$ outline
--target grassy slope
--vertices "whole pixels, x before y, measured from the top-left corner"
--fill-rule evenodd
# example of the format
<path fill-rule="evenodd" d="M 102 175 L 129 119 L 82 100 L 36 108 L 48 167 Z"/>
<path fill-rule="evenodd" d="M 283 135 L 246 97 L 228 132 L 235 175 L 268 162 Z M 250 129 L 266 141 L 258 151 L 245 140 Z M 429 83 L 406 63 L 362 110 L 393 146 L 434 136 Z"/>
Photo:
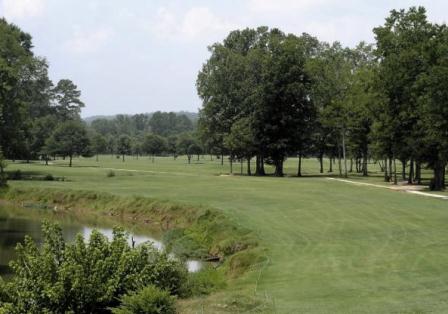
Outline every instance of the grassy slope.
<path fill-rule="evenodd" d="M 269 248 L 269 266 L 255 270 L 237 280 L 231 290 L 252 288 L 259 277 L 257 293 L 273 301 L 279 313 L 304 312 L 328 313 L 367 312 L 371 313 L 432 311 L 444 313 L 448 311 L 446 283 L 448 279 L 448 252 L 446 248 L 448 241 L 448 202 L 376 188 L 354 186 L 318 177 L 290 178 L 218 176 L 228 172 L 228 167 L 202 159 L 199 164 L 187 165 L 183 159 L 173 161 L 169 158 L 160 158 L 153 164 L 146 159 L 123 162 L 103 156 L 98 164 L 93 160 L 76 160 L 74 169 L 63 167 L 58 163 L 48 167 L 35 164 L 10 164 L 9 170 L 17 168 L 27 171 L 42 171 L 69 178 L 70 182 L 12 181 L 13 186 L 58 187 L 109 192 L 122 195 L 141 195 L 215 207 L 223 210 L 236 222 L 256 231 L 264 244 Z M 106 170 L 99 167 L 131 169 L 155 172 L 134 172 L 116 171 L 117 177 L 106 178 Z M 305 160 L 304 173 L 313 174 L 319 168 L 316 160 Z M 286 168 L 289 173 L 295 173 L 295 160 L 290 160 Z M 381 182 L 379 177 L 368 180 Z"/>

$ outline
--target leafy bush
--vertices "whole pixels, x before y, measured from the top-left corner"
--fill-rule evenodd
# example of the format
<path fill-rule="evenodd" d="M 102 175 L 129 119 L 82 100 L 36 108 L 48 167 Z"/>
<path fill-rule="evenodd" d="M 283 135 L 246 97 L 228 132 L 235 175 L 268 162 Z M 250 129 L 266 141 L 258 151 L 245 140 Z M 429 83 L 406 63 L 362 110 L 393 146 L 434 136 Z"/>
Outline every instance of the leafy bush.
<path fill-rule="evenodd" d="M 8 179 L 11 180 L 21 180 L 23 179 L 23 175 L 21 171 L 22 170 L 15 170 L 15 171 L 8 173 Z"/>
<path fill-rule="evenodd" d="M 7 176 L 5 172 L 5 169 L 7 166 L 6 160 L 4 159 L 3 154 L 0 148 L 0 187 L 5 186 L 6 186 L 7 182 Z"/>
<path fill-rule="evenodd" d="M 114 229 L 112 241 L 108 241 L 106 237 L 97 231 L 93 232 L 88 243 L 79 234 L 74 242 L 69 244 L 64 242 L 61 229 L 57 224 L 44 222 L 43 227 L 44 240 L 40 249 L 30 237 L 26 237 L 24 243 L 17 245 L 17 259 L 11 264 L 14 274 L 10 281 L 1 284 L 0 295 L 3 310 L 8 308 L 14 309 L 9 313 L 110 313 L 109 308 L 118 306 L 120 297 L 149 285 L 154 285 L 172 295 L 185 295 L 185 286 L 187 278 L 187 270 L 182 264 L 169 258 L 166 254 L 159 252 L 149 244 L 131 248 L 127 242 L 127 234 L 119 228 Z"/>
<path fill-rule="evenodd" d="M 115 176 L 115 172 L 111 170 L 109 170 L 106 174 L 107 177 L 114 177 Z"/>
<path fill-rule="evenodd" d="M 54 175 L 48 174 L 44 176 L 43 180 L 46 181 L 53 181 L 56 179 L 52 176 Z"/>
<path fill-rule="evenodd" d="M 175 307 L 175 299 L 168 291 L 162 290 L 153 285 L 150 285 L 135 293 L 128 294 L 121 297 L 121 304 L 118 308 L 112 309 L 112 313 L 117 314 L 173 314 L 176 312 Z"/>
<path fill-rule="evenodd" d="M 217 270 L 210 267 L 205 268 L 197 272 L 189 273 L 188 284 L 188 291 L 190 294 L 190 296 L 197 296 L 206 295 L 221 288 L 224 288 L 226 284 L 225 279 L 223 273 Z"/>

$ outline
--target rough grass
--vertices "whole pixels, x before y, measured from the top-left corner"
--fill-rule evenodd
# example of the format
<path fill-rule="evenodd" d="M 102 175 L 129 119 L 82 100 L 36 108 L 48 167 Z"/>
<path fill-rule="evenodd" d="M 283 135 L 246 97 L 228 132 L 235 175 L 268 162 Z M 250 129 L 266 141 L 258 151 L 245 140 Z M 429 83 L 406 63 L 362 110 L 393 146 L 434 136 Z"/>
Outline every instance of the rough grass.
<path fill-rule="evenodd" d="M 221 166 L 219 161 L 201 159 L 200 163 L 187 164 L 186 159 L 157 158 L 155 164 L 145 159 L 135 160 L 130 158 L 124 163 L 103 155 L 98 164 L 92 159 L 78 159 L 71 170 L 61 160 L 48 167 L 38 164 L 10 164 L 8 168 L 47 173 L 68 178 L 66 182 L 12 181 L 10 186 L 22 188 L 37 187 L 67 190 L 91 190 L 97 193 L 105 192 L 126 197 L 135 195 L 157 199 L 175 201 L 187 206 L 220 209 L 234 226 L 255 232 L 260 246 L 234 254 L 226 260 L 226 268 L 238 267 L 231 274 L 227 287 L 211 296 L 182 301 L 180 305 L 181 310 L 188 313 L 230 313 L 245 312 L 311 313 L 448 313 L 446 282 L 448 278 L 448 202 L 379 188 L 352 185 L 328 180 L 317 173 L 319 165 L 315 159 L 303 162 L 305 178 L 285 177 L 287 178 L 232 176 L 220 176 L 228 173 L 228 164 Z M 382 174 L 374 172 L 367 179 L 353 175 L 350 179 L 382 184 Z M 287 174 L 294 176 L 298 160 L 290 159 L 285 166 Z M 106 174 L 113 167 L 116 177 L 107 178 Z M 238 270 L 241 265 L 249 265 L 242 275 Z M 195 237 L 183 232 L 188 241 Z M 197 235 L 200 239 L 202 230 L 198 228 Z M 425 172 L 425 179 L 429 178 L 429 172 Z"/>
<path fill-rule="evenodd" d="M 0 193 L 1 198 L 19 203 L 33 201 L 38 206 L 54 210 L 80 213 L 92 210 L 99 214 L 115 217 L 121 220 L 134 222 L 148 225 L 153 229 L 157 229 L 166 235 L 164 241 L 168 248 L 180 248 L 172 251 L 182 257 L 189 257 L 205 259 L 210 258 L 219 258 L 222 262 L 227 257 L 244 250 L 256 247 L 257 243 L 251 231 L 234 225 L 229 220 L 222 212 L 212 209 L 199 206 L 189 206 L 167 201 L 160 201 L 139 196 L 116 196 L 111 194 L 86 191 L 64 190 L 41 188 L 31 188 L 9 187 Z"/>

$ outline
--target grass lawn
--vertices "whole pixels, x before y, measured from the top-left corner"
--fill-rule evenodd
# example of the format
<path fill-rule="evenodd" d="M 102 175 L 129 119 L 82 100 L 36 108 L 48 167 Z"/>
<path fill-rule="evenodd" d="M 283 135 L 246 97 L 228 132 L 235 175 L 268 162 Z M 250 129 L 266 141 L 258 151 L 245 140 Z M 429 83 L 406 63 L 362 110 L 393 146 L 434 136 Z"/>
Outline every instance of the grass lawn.
<path fill-rule="evenodd" d="M 317 173 L 319 165 L 316 160 L 303 160 L 305 178 L 287 177 L 283 178 L 265 177 L 228 176 L 228 165 L 221 166 L 220 162 L 207 157 L 188 165 L 185 159 L 159 158 L 153 163 L 147 158 L 134 159 L 129 156 L 126 162 L 103 155 L 98 163 L 93 159 L 74 159 L 74 168 L 68 168 L 65 161 L 56 161 L 53 165 L 10 163 L 7 170 L 20 169 L 27 172 L 50 173 L 55 176 L 65 176 L 69 181 L 10 181 L 12 186 L 33 186 L 101 191 L 122 195 L 139 195 L 188 203 L 208 205 L 225 211 L 234 221 L 256 231 L 263 246 L 267 247 L 268 264 L 244 275 L 229 286 L 227 293 L 241 289 L 269 299 L 277 313 L 448 313 L 448 201 L 366 186 L 358 186 L 329 180 Z M 381 173 L 373 173 L 372 177 L 365 179 L 356 176 L 352 179 L 381 184 Z M 288 174 L 296 174 L 297 160 L 289 159 L 285 168 Z M 124 169 L 115 171 L 116 177 L 106 177 L 107 168 Z M 239 173 L 239 164 L 234 164 L 234 171 Z"/>

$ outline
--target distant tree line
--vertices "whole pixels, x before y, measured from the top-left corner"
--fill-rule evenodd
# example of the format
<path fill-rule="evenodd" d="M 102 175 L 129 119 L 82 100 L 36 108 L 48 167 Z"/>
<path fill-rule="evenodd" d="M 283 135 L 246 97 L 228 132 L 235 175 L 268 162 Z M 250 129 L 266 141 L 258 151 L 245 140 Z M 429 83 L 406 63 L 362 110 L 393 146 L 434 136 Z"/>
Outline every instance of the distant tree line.
<path fill-rule="evenodd" d="M 126 115 L 118 115 L 111 119 L 102 118 L 93 120 L 90 124 L 89 128 L 92 146 L 92 151 L 96 154 L 114 154 L 121 155 L 123 162 L 126 155 L 133 155 L 137 157 L 144 155 L 151 155 L 153 163 L 155 155 L 171 155 L 175 157 L 181 153 L 189 156 L 190 146 L 195 147 L 199 146 L 195 138 L 194 133 L 195 126 L 192 120 L 186 114 L 177 114 L 173 112 L 162 112 L 158 111 L 150 115 L 146 114 L 138 114 L 130 116 Z M 196 153 L 199 149 L 194 150 Z"/>
<path fill-rule="evenodd" d="M 203 102 L 197 129 L 205 149 L 222 155 L 229 154 L 231 159 L 251 161 L 255 157 L 255 175 L 265 175 L 264 164 L 274 165 L 276 176 L 284 175 L 283 164 L 287 157 L 299 156 L 297 175 L 301 176 L 301 157 L 314 156 L 320 160 L 320 172 L 324 172 L 323 158 L 330 158 L 330 171 L 337 160 L 340 176 L 354 170 L 368 175 L 368 160 L 373 159 L 379 163 L 385 173 L 385 180 L 397 183 L 397 161 L 402 162 L 401 177 L 411 182 L 421 183 L 421 167 L 431 168 L 434 174 L 430 184 L 431 189 L 439 190 L 445 187 L 445 174 L 448 152 L 448 30 L 445 24 L 428 23 L 424 7 L 413 7 L 408 10 L 392 11 L 383 25 L 374 29 L 376 42 L 373 46 L 362 42 L 355 48 L 346 48 L 337 42 L 330 44 L 306 34 L 299 36 L 284 33 L 278 29 L 263 27 L 233 31 L 220 43 L 210 46 L 211 55 L 197 77 L 197 91 Z"/>
<path fill-rule="evenodd" d="M 4 19 L 0 19 L 0 186 L 4 185 L 5 179 L 4 169 L 6 165 L 2 158 L 14 160 L 43 160 L 47 163 L 57 156 L 68 158 L 70 167 L 74 156 L 89 156 L 107 153 L 124 156 L 131 154 L 135 155 L 148 154 L 153 157 L 160 154 L 187 154 L 190 160 L 193 153 L 198 153 L 200 148 L 192 133 L 194 129 L 194 121 L 186 114 L 177 114 L 173 112 L 156 112 L 152 114 L 118 115 L 113 119 L 95 119 L 89 126 L 80 119 L 80 113 L 85 104 L 80 100 L 81 92 L 73 82 L 67 79 L 61 79 L 56 85 L 48 78 L 48 64 L 45 59 L 35 56 L 32 51 L 32 37 Z"/>
<path fill-rule="evenodd" d="M 121 114 L 117 115 L 112 119 L 102 118 L 95 119 L 90 122 L 90 127 L 96 132 L 104 136 L 115 136 L 125 134 L 131 136 L 139 135 L 150 132 L 154 134 L 166 137 L 192 131 L 194 130 L 194 125 L 192 120 L 187 115 L 182 113 L 178 114 L 174 112 L 164 112 L 158 111 L 151 114 L 145 114 L 125 115 Z"/>
<path fill-rule="evenodd" d="M 68 80 L 61 80 L 55 86 L 48 78 L 46 60 L 33 55 L 31 37 L 3 19 L 0 22 L 0 146 L 5 157 L 11 159 L 50 159 L 58 155 L 71 160 L 74 155 L 117 154 L 124 160 L 129 153 L 137 157 L 144 154 L 151 156 L 187 154 L 189 160 L 202 152 L 229 157 L 231 166 L 234 160 L 247 161 L 247 171 L 251 174 L 251 161 L 255 159 L 255 175 L 265 175 L 265 164 L 272 165 L 277 176 L 284 176 L 283 163 L 289 157 L 298 157 L 297 175 L 302 176 L 301 161 L 303 157 L 316 157 L 320 163 L 320 173 L 324 172 L 324 158 L 329 158 L 330 173 L 336 163 L 340 176 L 346 176 L 353 170 L 368 176 L 368 161 L 373 160 L 381 166 L 386 181 L 397 183 L 399 175 L 410 183 L 421 183 L 423 168 L 432 169 L 431 190 L 444 189 L 448 150 L 448 62 L 445 56 L 448 49 L 448 31 L 446 25 L 429 23 L 424 7 L 413 7 L 408 10 L 391 11 L 384 24 L 373 30 L 376 42 L 373 46 L 362 42 L 354 48 L 343 47 L 339 42 L 325 43 L 307 34 L 298 36 L 266 27 L 233 31 L 223 41 L 210 46 L 211 55 L 197 77 L 197 89 L 203 103 L 197 127 L 185 116 L 172 113 L 157 112 L 150 116 L 143 114 L 131 116 L 119 115 L 114 119 L 96 119 L 88 128 L 79 118 L 82 102 L 76 85 Z"/>

